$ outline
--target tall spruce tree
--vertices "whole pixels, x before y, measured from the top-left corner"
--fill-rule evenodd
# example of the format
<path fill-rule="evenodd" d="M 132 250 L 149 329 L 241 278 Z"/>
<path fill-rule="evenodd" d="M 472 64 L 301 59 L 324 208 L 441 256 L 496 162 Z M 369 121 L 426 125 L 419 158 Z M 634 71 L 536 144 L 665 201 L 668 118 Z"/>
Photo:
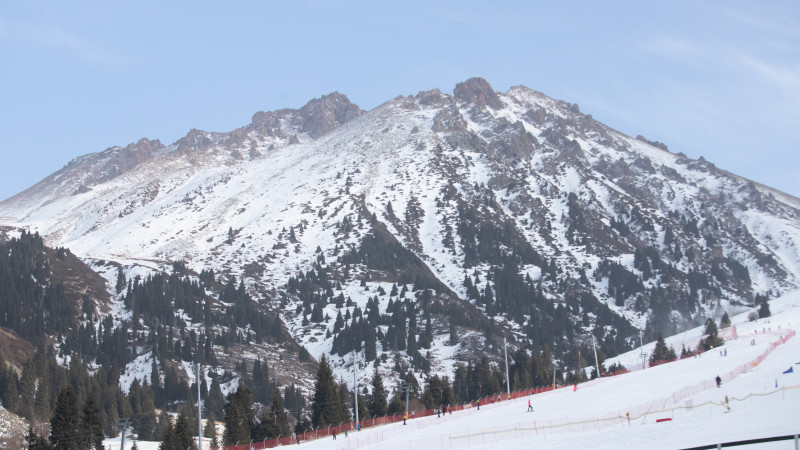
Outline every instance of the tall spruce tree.
<path fill-rule="evenodd" d="M 24 441 L 27 449 L 32 450 L 49 450 L 53 449 L 53 445 L 50 443 L 46 437 L 38 435 L 34 430 L 32 425 L 29 425 L 28 431 L 24 438 Z"/>
<path fill-rule="evenodd" d="M 159 450 L 179 450 L 177 436 L 175 432 L 174 428 L 168 420 L 163 430 L 161 441 L 159 446 Z"/>
<path fill-rule="evenodd" d="M 767 318 L 771 316 L 771 313 L 768 300 L 766 298 L 761 304 L 758 313 L 759 318 Z"/>
<path fill-rule="evenodd" d="M 347 420 L 347 408 L 343 403 L 339 395 L 338 388 L 334 380 L 331 368 L 324 354 L 320 360 L 315 381 L 315 390 L 311 407 L 312 415 L 312 424 L 316 427 L 326 427 L 330 425 L 337 425 Z"/>
<path fill-rule="evenodd" d="M 186 413 L 182 410 L 177 417 L 174 429 L 174 433 L 177 445 L 176 450 L 185 450 L 196 449 L 196 447 L 193 438 L 192 427 Z"/>
<path fill-rule="evenodd" d="M 206 424 L 203 430 L 203 436 L 210 439 L 210 443 L 211 447 L 216 447 L 219 445 L 215 418 L 211 413 L 206 420 Z"/>
<path fill-rule="evenodd" d="M 70 450 L 82 448 L 80 436 L 80 417 L 79 413 L 78 400 L 71 386 L 66 385 L 59 393 L 51 421 L 51 429 L 50 440 L 55 449 L 66 449 Z"/>
<path fill-rule="evenodd" d="M 660 362 L 673 360 L 677 358 L 677 357 L 673 348 L 667 346 L 662 335 L 659 331 L 656 344 L 652 354 L 650 358 L 650 364 L 652 365 Z"/>
<path fill-rule="evenodd" d="M 211 376 L 212 380 L 211 385 L 206 403 L 206 407 L 210 414 L 211 414 L 215 417 L 224 417 L 225 400 L 222 393 L 217 374 L 213 372 Z"/>
<path fill-rule="evenodd" d="M 718 331 L 717 327 L 715 323 L 711 318 L 706 321 L 706 328 L 704 333 L 705 337 L 698 343 L 698 349 L 705 351 L 721 345 L 724 343 L 723 339 L 718 336 Z"/>
<path fill-rule="evenodd" d="M 274 390 L 272 401 L 270 409 L 265 409 L 263 414 L 260 415 L 258 424 L 253 428 L 252 437 L 253 441 L 262 441 L 266 439 L 274 439 L 280 437 L 285 437 L 292 433 L 284 407 L 283 400 L 278 390 Z"/>
<path fill-rule="evenodd" d="M 99 408 L 98 404 L 93 393 L 89 393 L 81 409 L 80 435 L 83 448 L 99 450 L 104 450 L 103 442 L 104 438 L 104 424 L 103 415 Z"/>
<path fill-rule="evenodd" d="M 254 423 L 252 408 L 253 404 L 251 391 L 243 386 L 239 386 L 236 392 L 229 394 L 225 407 L 225 431 L 223 437 L 224 445 L 234 445 L 238 442 L 249 442 L 251 429 Z"/>
<path fill-rule="evenodd" d="M 371 382 L 372 392 L 369 398 L 368 407 L 369 412 L 372 417 L 378 417 L 386 415 L 388 411 L 387 396 L 387 392 L 384 386 L 383 380 L 378 370 L 375 370 Z"/>

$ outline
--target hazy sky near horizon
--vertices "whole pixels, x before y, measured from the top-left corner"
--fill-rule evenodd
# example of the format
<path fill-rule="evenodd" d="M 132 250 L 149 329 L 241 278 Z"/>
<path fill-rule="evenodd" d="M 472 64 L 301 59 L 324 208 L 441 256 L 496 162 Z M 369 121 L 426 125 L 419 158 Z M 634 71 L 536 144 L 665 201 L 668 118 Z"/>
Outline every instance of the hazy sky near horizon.
<path fill-rule="evenodd" d="M 308 1 L 166 2 L 19 2 L 0 0 L 0 162 L 0 201 L 27 188 L 78 156 L 149 137 L 170 144 L 193 128 L 226 132 L 249 123 L 253 112 L 302 107 L 308 100 L 337 90 L 367 110 L 395 97 L 437 88 L 450 94 L 456 83 L 475 76 L 483 77 L 499 92 L 520 84 L 559 99 L 579 104 L 581 111 L 624 133 L 666 143 L 671 150 L 696 158 L 703 156 L 718 167 L 800 197 L 800 1 L 540 2 L 445 1 L 441 2 Z"/>

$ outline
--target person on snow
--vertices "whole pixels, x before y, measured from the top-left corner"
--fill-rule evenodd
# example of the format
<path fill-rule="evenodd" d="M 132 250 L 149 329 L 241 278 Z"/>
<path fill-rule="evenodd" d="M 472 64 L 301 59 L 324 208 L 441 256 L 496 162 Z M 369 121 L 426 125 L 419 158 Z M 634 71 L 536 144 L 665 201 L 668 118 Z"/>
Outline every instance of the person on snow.
<path fill-rule="evenodd" d="M 720 376 L 716 376 L 716 383 L 718 388 L 722 387 L 721 386 L 721 380 Z"/>
<path fill-rule="evenodd" d="M 409 412 L 405 411 L 403 417 L 403 424 L 406 425 L 406 421 L 408 418 L 408 413 Z"/>
<path fill-rule="evenodd" d="M 337 436 L 336 437 L 336 433 L 335 430 L 332 434 L 333 440 L 336 440 Z"/>
<path fill-rule="evenodd" d="M 477 410 L 480 410 L 480 399 L 478 399 L 476 403 L 477 407 Z"/>
<path fill-rule="evenodd" d="M 532 412 L 533 411 L 531 401 L 532 400 L 528 399 L 528 411 Z"/>

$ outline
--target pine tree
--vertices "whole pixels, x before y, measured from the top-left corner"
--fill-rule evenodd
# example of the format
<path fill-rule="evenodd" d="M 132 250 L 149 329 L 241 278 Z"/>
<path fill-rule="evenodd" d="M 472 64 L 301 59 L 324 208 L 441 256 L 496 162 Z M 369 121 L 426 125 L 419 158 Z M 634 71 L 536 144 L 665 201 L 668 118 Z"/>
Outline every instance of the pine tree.
<path fill-rule="evenodd" d="M 704 351 L 706 351 L 712 348 L 722 345 L 724 341 L 718 337 L 718 331 L 717 327 L 715 323 L 711 318 L 706 321 L 706 328 L 704 334 L 705 337 L 698 343 L 698 348 Z"/>
<path fill-rule="evenodd" d="M 273 396 L 271 407 L 269 410 L 265 409 L 263 414 L 259 418 L 259 422 L 254 428 L 252 434 L 253 441 L 262 441 L 266 439 L 271 439 L 288 436 L 291 432 L 291 430 L 284 407 L 282 398 L 278 390 L 275 390 Z"/>
<path fill-rule="evenodd" d="M 215 447 L 219 445 L 216 426 L 216 422 L 213 414 L 210 414 L 206 421 L 206 424 L 203 431 L 203 436 L 210 439 L 211 443 L 211 447 Z"/>
<path fill-rule="evenodd" d="M 127 284 L 127 282 L 123 271 L 121 267 L 118 269 L 116 283 L 115 287 L 117 294 L 120 294 L 125 288 Z"/>
<path fill-rule="evenodd" d="M 158 419 L 158 426 L 156 432 L 156 436 L 158 440 L 164 442 L 167 435 L 172 432 L 172 425 L 171 418 L 164 408 L 160 413 Z"/>
<path fill-rule="evenodd" d="M 662 335 L 659 331 L 656 344 L 650 358 L 650 366 L 660 362 L 673 360 L 677 359 L 675 352 L 672 348 L 667 346 Z"/>
<path fill-rule="evenodd" d="M 34 419 L 34 407 L 36 391 L 36 381 L 37 377 L 32 359 L 27 362 L 24 364 L 21 377 L 20 398 L 18 410 L 17 409 L 18 414 L 29 419 Z"/>
<path fill-rule="evenodd" d="M 38 384 L 35 397 L 34 412 L 36 417 L 41 420 L 47 420 L 51 414 L 51 378 L 49 370 L 42 370 L 41 376 L 38 379 Z"/>
<path fill-rule="evenodd" d="M 726 328 L 730 327 L 731 323 L 731 321 L 727 312 L 728 311 L 726 311 L 720 320 L 720 324 L 719 328 Z"/>
<path fill-rule="evenodd" d="M 249 441 L 250 437 L 250 431 L 253 425 L 253 415 L 252 408 L 253 404 L 251 392 L 245 387 L 240 385 L 235 393 L 229 394 L 225 407 L 225 430 L 223 440 L 225 445 L 232 445 L 241 442 Z"/>
<path fill-rule="evenodd" d="M 369 398 L 368 407 L 369 412 L 372 417 L 378 417 L 386 415 L 388 411 L 387 398 L 387 394 L 382 377 L 379 371 L 375 370 L 371 382 L 372 392 Z"/>
<path fill-rule="evenodd" d="M 447 377 L 439 378 L 437 374 L 429 378 L 424 394 L 423 394 L 422 398 L 427 408 L 434 408 L 446 406 L 455 403 L 455 397 L 448 378 Z"/>
<path fill-rule="evenodd" d="M 366 326 L 366 333 L 364 337 L 364 347 L 365 361 L 368 362 L 375 360 L 377 357 L 377 337 L 376 333 L 375 328 L 371 326 Z"/>
<path fill-rule="evenodd" d="M 316 427 L 322 427 L 340 423 L 346 421 L 345 413 L 347 412 L 347 408 L 342 402 L 339 396 L 339 392 L 333 377 L 332 370 L 324 354 L 320 360 L 315 381 L 315 390 L 311 407 L 312 413 L 312 423 Z"/>
<path fill-rule="evenodd" d="M 450 345 L 454 345 L 458 344 L 459 340 L 459 335 L 458 337 L 457 330 L 453 319 L 451 316 L 449 323 L 449 341 Z"/>
<path fill-rule="evenodd" d="M 176 449 L 195 449 L 196 447 L 194 443 L 192 429 L 191 425 L 186 413 L 182 410 L 179 414 L 175 424 L 174 431 L 177 446 Z"/>
<path fill-rule="evenodd" d="M 39 436 L 34 430 L 32 425 L 29 425 L 28 431 L 24 438 L 26 446 L 29 450 L 49 450 L 53 449 L 53 447 L 44 436 Z"/>
<path fill-rule="evenodd" d="M 139 388 L 135 400 L 132 395 L 128 395 L 132 404 L 132 413 L 131 417 L 137 437 L 143 440 L 152 440 L 156 431 L 157 426 L 154 401 L 154 394 L 149 385 L 145 384 L 143 388 Z"/>
<path fill-rule="evenodd" d="M 93 393 L 90 393 L 87 397 L 81 410 L 81 418 L 80 429 L 81 443 L 85 445 L 85 448 L 93 448 L 96 450 L 104 450 L 103 444 L 104 436 L 103 430 L 104 426 L 103 415 L 98 406 L 97 402 Z"/>
<path fill-rule="evenodd" d="M 12 369 L 6 370 L 3 384 L 5 388 L 0 390 L 0 401 L 5 408 L 10 411 L 17 411 L 18 398 L 19 394 L 18 387 L 18 380 L 16 374 Z"/>
<path fill-rule="evenodd" d="M 77 398 L 71 386 L 67 385 L 59 393 L 51 422 L 51 429 L 50 440 L 56 449 L 76 449 L 81 448 L 79 424 L 80 426 L 80 418 Z"/>
<path fill-rule="evenodd" d="M 179 450 L 178 439 L 173 426 L 167 421 L 166 427 L 163 430 L 163 435 L 159 446 L 159 450 Z"/>
<path fill-rule="evenodd" d="M 758 313 L 759 318 L 766 318 L 771 316 L 771 313 L 768 301 L 765 299 L 761 304 Z"/>
<path fill-rule="evenodd" d="M 210 414 L 216 417 L 224 417 L 224 412 L 225 400 L 222 393 L 217 374 L 213 372 L 211 376 L 212 380 L 211 385 L 206 402 L 206 407 Z"/>
<path fill-rule="evenodd" d="M 272 388 L 269 377 L 269 369 L 266 363 L 261 361 L 259 358 L 253 363 L 252 378 L 254 390 L 254 401 L 266 405 L 270 400 Z"/>

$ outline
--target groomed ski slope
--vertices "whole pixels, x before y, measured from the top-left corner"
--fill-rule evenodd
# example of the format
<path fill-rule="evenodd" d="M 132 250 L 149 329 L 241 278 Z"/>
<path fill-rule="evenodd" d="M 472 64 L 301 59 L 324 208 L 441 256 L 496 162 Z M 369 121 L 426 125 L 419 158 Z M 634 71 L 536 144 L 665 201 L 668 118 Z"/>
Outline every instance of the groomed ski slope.
<path fill-rule="evenodd" d="M 310 449 L 437 449 L 466 448 L 474 449 L 519 448 L 573 449 L 624 448 L 672 449 L 800 433 L 800 336 L 788 337 L 791 331 L 800 329 L 800 291 L 771 301 L 772 318 L 749 322 L 746 314 L 732 317 L 739 339 L 728 338 L 720 350 L 728 352 L 722 357 L 717 349 L 699 356 L 641 370 L 640 349 L 615 358 L 634 371 L 623 375 L 595 380 L 579 385 L 537 395 L 473 408 L 439 418 L 435 416 L 410 420 L 407 426 L 397 423 L 363 430 L 346 438 L 340 434 L 335 442 L 331 437 L 303 443 L 299 447 Z M 700 330 L 691 330 L 666 340 L 680 354 L 681 342 L 693 348 L 699 339 Z M 794 448 L 794 442 L 784 441 L 737 448 Z M 785 343 L 776 346 L 759 364 L 752 364 L 770 349 L 770 345 L 781 341 L 783 335 Z M 721 388 L 716 388 L 713 380 L 719 374 L 724 380 Z M 108 448 L 119 448 L 119 439 L 106 441 Z M 532 399 L 535 412 L 526 412 L 528 398 Z M 730 413 L 724 405 L 725 395 L 729 397 Z M 139 449 L 147 449 L 149 443 L 139 442 Z M 624 418 L 627 412 L 631 415 L 630 425 Z M 646 353 L 654 347 L 652 343 L 645 346 Z M 793 368 L 793 373 L 783 374 L 788 368 Z M 743 367 L 749 371 L 736 374 Z M 656 422 L 667 417 L 672 421 Z"/>

